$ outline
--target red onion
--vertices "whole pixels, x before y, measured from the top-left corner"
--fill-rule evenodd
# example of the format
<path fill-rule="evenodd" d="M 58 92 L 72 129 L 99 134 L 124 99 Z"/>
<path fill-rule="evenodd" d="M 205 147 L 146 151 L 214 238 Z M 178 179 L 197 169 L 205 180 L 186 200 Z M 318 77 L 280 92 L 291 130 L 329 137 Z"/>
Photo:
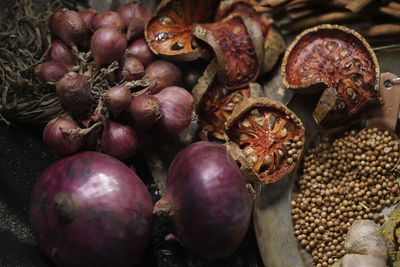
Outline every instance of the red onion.
<path fill-rule="evenodd" d="M 144 80 L 149 82 L 151 90 L 152 93 L 156 93 L 160 91 L 166 87 L 176 85 L 180 85 L 182 82 L 182 75 L 180 69 L 173 63 L 161 60 L 157 60 L 150 64 L 145 70 L 145 75 L 143 79 Z"/>
<path fill-rule="evenodd" d="M 157 214 L 166 213 L 172 216 L 174 226 L 181 244 L 199 257 L 205 259 L 220 259 L 229 256 L 238 248 L 248 229 L 252 208 L 252 201 L 239 169 L 234 160 L 222 145 L 210 142 L 201 141 L 189 145 L 176 156 L 169 168 L 166 193 L 156 204 L 153 213 Z"/>
<path fill-rule="evenodd" d="M 144 94 L 140 94 L 142 95 L 135 96 L 131 102 L 129 108 L 131 114 L 133 119 L 137 122 L 144 125 L 153 125 L 161 116 L 161 106 L 159 101 L 154 95 Z"/>
<path fill-rule="evenodd" d="M 114 158 L 98 152 L 83 152 L 60 160 L 52 165 L 42 174 L 34 188 L 30 205 L 30 221 L 33 233 L 39 245 L 46 255 L 58 266 L 130 266 L 139 260 L 150 240 L 152 219 L 152 202 L 151 197 L 144 184 L 133 170 Z"/>
<path fill-rule="evenodd" d="M 125 38 L 119 31 L 112 27 L 104 27 L 99 29 L 94 33 L 92 37 L 90 46 L 90 50 L 94 59 L 94 64 L 98 67 L 103 64 L 108 64 L 120 59 L 124 54 L 126 49 L 127 43 Z"/>
<path fill-rule="evenodd" d="M 78 124 L 69 116 L 59 116 L 50 121 L 46 126 L 43 133 L 43 138 L 44 142 L 50 149 L 59 154 L 71 154 L 77 152 L 81 148 L 82 144 L 82 137 L 77 135 L 75 136 L 71 135 L 71 130 L 75 130 L 79 128 Z"/>
<path fill-rule="evenodd" d="M 129 55 L 125 55 L 121 60 L 119 69 L 115 71 L 115 76 L 118 82 L 123 80 L 128 81 L 136 80 L 141 79 L 144 73 L 144 68 L 142 64 L 138 59 L 133 56 Z"/>
<path fill-rule="evenodd" d="M 127 53 L 134 56 L 135 57 L 140 60 L 140 62 L 144 65 L 142 66 L 147 66 L 157 59 L 156 55 L 150 50 L 145 39 L 141 38 L 136 40 L 129 45 L 127 49 Z"/>
<path fill-rule="evenodd" d="M 49 27 L 53 35 L 60 39 L 69 46 L 78 45 L 84 42 L 87 37 L 88 32 L 86 26 L 85 22 L 78 12 L 64 8 L 55 10 L 49 18 Z"/>
<path fill-rule="evenodd" d="M 51 50 L 50 57 L 52 61 L 62 63 L 70 69 L 72 69 L 77 63 L 77 58 L 73 55 L 71 51 L 62 41 L 58 40 L 53 40 L 52 42 L 52 46 Z"/>
<path fill-rule="evenodd" d="M 180 87 L 172 86 L 166 88 L 154 96 L 159 100 L 161 107 L 161 111 L 162 115 L 161 117 L 154 126 L 159 133 L 164 133 L 177 134 L 187 128 L 191 121 L 191 117 L 194 110 L 194 101 L 192 95 L 185 89 Z"/>
<path fill-rule="evenodd" d="M 104 127 L 101 139 L 101 145 L 103 152 L 109 155 L 118 159 L 123 160 L 127 159 L 131 157 L 136 153 L 138 145 L 138 138 L 136 133 L 130 126 L 111 121 L 107 119 L 103 119 Z"/>
<path fill-rule="evenodd" d="M 85 22 L 87 29 L 91 29 L 92 25 L 92 21 L 94 17 L 97 13 L 97 11 L 93 9 L 86 9 L 84 10 L 79 12 L 80 16 L 82 17 Z"/>
<path fill-rule="evenodd" d="M 128 108 L 131 102 L 132 98 L 131 92 L 129 88 L 123 85 L 118 85 L 111 88 L 106 92 L 105 103 L 108 109 L 113 113 L 116 118 L 120 113 Z"/>
<path fill-rule="evenodd" d="M 61 80 L 57 83 L 56 88 L 56 94 L 60 99 L 62 103 L 67 107 L 69 111 L 76 113 L 81 113 L 90 110 L 93 101 L 91 93 L 91 89 L 90 85 L 88 81 L 84 76 L 74 72 L 70 72 L 65 74 Z"/>
<path fill-rule="evenodd" d="M 118 31 L 122 32 L 124 29 L 124 22 L 118 13 L 113 11 L 108 11 L 97 14 L 93 19 L 91 27 L 95 31 L 101 28 L 102 27 L 113 27 L 117 29 Z"/>
<path fill-rule="evenodd" d="M 49 82 L 50 82 L 54 83 L 59 81 L 68 71 L 67 67 L 64 64 L 56 62 L 50 61 L 39 65 L 35 70 L 35 72 L 39 80 L 44 83 Z"/>
<path fill-rule="evenodd" d="M 132 1 L 134 2 L 124 4 L 119 7 L 117 11 L 122 18 L 125 24 L 127 31 L 127 39 L 129 40 L 132 38 L 138 38 L 143 36 L 144 28 L 145 25 L 150 18 L 152 13 L 151 10 L 144 6 L 142 2 Z"/>

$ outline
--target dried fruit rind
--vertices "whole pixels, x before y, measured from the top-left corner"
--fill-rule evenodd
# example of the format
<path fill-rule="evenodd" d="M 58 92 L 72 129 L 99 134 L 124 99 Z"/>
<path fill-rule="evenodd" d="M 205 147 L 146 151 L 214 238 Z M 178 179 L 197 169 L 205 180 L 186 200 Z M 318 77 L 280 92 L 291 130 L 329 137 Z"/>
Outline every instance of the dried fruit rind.
<path fill-rule="evenodd" d="M 302 122 L 292 111 L 279 102 L 263 97 L 249 98 L 242 101 L 235 109 L 225 125 L 227 134 L 231 141 L 238 145 L 243 155 L 237 157 L 242 169 L 246 171 L 246 175 L 254 178 L 255 173 L 259 182 L 266 184 L 275 182 L 290 173 L 294 168 L 301 155 L 304 146 L 305 134 L 305 130 Z"/>
<path fill-rule="evenodd" d="M 244 88 L 251 82 L 257 79 L 263 60 L 264 52 L 263 41 L 264 39 L 258 22 L 246 16 L 238 15 L 231 15 L 220 21 L 214 23 L 194 25 L 193 32 L 195 36 L 209 44 L 212 48 L 218 63 L 218 79 L 225 88 L 229 90 Z"/>
<path fill-rule="evenodd" d="M 331 87 L 330 92 L 324 93 L 314 112 L 314 117 L 321 130 L 327 132 L 335 132 L 349 126 L 361 118 L 369 109 L 380 104 L 381 100 L 379 96 L 379 66 L 375 55 L 371 48 L 364 38 L 355 31 L 339 25 L 321 25 L 309 29 L 298 35 L 288 48 L 285 54 L 281 68 L 282 79 L 285 86 L 297 92 L 306 93 L 313 93 Z"/>
<path fill-rule="evenodd" d="M 153 16 L 148 22 L 145 27 L 145 37 L 148 44 L 153 53 L 175 60 L 180 60 L 189 61 L 208 56 L 208 50 L 204 48 L 192 34 L 192 28 L 194 23 L 204 23 L 212 20 L 215 10 L 220 1 L 210 0 L 163 0 L 159 5 Z"/>

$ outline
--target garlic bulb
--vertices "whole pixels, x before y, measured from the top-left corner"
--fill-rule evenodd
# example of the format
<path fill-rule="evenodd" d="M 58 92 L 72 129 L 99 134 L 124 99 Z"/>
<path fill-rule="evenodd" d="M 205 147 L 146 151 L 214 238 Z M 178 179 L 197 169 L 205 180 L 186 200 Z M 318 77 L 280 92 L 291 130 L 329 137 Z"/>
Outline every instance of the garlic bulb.
<path fill-rule="evenodd" d="M 341 267 L 386 267 L 388 252 L 388 244 L 386 238 L 380 233 L 380 229 L 373 221 L 367 220 L 356 220 L 352 225 L 348 231 L 344 246 L 345 246 L 346 254 L 343 259 Z"/>

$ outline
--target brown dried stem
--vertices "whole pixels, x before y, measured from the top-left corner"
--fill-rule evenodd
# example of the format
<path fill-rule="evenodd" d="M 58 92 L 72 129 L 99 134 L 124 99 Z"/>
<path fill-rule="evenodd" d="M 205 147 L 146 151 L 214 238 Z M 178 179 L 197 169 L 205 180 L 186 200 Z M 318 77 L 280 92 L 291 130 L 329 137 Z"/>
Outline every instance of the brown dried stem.
<path fill-rule="evenodd" d="M 333 12 L 307 18 L 282 25 L 282 29 L 292 31 L 297 31 L 320 24 L 328 23 L 332 23 L 336 22 L 343 21 L 355 18 L 355 15 L 352 13 L 347 11 L 344 11 L 340 12 Z"/>
<path fill-rule="evenodd" d="M 354 13 L 358 13 L 359 12 L 366 6 L 372 2 L 372 0 L 353 0 L 348 4 L 344 7 Z"/>
<path fill-rule="evenodd" d="M 378 37 L 391 35 L 395 36 L 396 35 L 400 35 L 400 25 L 398 24 L 382 24 L 378 25 L 375 25 L 369 28 L 364 30 L 360 30 L 360 33 L 364 36 L 368 38 L 369 37 Z"/>
<path fill-rule="evenodd" d="M 380 7 L 380 11 L 385 14 L 398 18 L 400 18 L 400 10 L 394 9 L 390 7 Z"/>

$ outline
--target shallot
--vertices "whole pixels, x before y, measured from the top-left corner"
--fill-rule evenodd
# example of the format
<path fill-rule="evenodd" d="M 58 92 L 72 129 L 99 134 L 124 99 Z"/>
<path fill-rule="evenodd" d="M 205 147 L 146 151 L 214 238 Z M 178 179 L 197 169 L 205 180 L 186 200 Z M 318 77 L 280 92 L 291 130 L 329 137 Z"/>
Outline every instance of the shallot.
<path fill-rule="evenodd" d="M 102 27 L 113 27 L 117 29 L 118 31 L 122 32 L 124 29 L 124 22 L 118 13 L 113 11 L 107 11 L 98 14 L 93 18 L 92 23 L 92 29 L 95 31 L 101 28 Z"/>
<path fill-rule="evenodd" d="M 148 9 L 143 3 L 136 1 L 132 1 L 134 2 L 127 3 L 120 6 L 117 11 L 120 15 L 124 21 L 127 32 L 127 39 L 129 40 L 132 38 L 138 38 L 142 36 L 144 31 L 144 27 L 146 23 L 150 18 L 152 13 L 150 9 Z"/>
<path fill-rule="evenodd" d="M 143 66 L 147 66 L 157 59 L 156 55 L 149 49 L 149 48 L 145 39 L 141 38 L 134 41 L 129 45 L 128 46 L 127 50 L 127 54 L 132 55 L 138 59 L 139 59 Z"/>
<path fill-rule="evenodd" d="M 107 107 L 113 114 L 116 117 L 122 112 L 128 108 L 131 102 L 132 96 L 129 88 L 123 85 L 116 85 L 108 90 L 106 93 L 105 98 L 105 103 Z"/>
<path fill-rule="evenodd" d="M 144 73 L 144 68 L 140 60 L 131 55 L 126 55 L 121 59 L 120 64 L 120 68 L 114 72 L 117 80 L 120 81 L 124 80 L 125 81 L 129 81 L 141 79 Z"/>
<path fill-rule="evenodd" d="M 70 70 L 77 64 L 77 60 L 76 56 L 74 56 L 70 49 L 61 41 L 59 40 L 53 40 L 50 54 L 50 58 L 52 61 L 61 63 L 68 67 Z"/>
<path fill-rule="evenodd" d="M 81 148 L 82 144 L 82 136 L 76 135 L 72 135 L 72 131 L 79 128 L 78 124 L 68 115 L 64 115 L 55 118 L 48 123 L 45 128 L 43 132 L 43 138 L 44 142 L 50 149 L 59 154 L 71 154 L 77 152 Z"/>
<path fill-rule="evenodd" d="M 130 113 L 135 122 L 143 125 L 150 126 L 154 124 L 161 116 L 161 106 L 159 101 L 154 95 L 144 94 L 140 94 L 142 95 L 135 96 L 131 102 L 129 107 Z"/>
<path fill-rule="evenodd" d="M 62 104 L 66 106 L 68 110 L 74 113 L 82 113 L 90 110 L 93 99 L 91 93 L 91 88 L 89 83 L 87 79 L 82 75 L 75 72 L 70 72 L 65 74 L 61 80 L 57 83 L 56 88 L 56 94 L 61 99 Z"/>
<path fill-rule="evenodd" d="M 54 11 L 49 18 L 49 27 L 53 35 L 59 38 L 65 43 L 70 46 L 78 46 L 82 43 L 87 39 L 88 31 L 87 27 L 85 22 L 78 12 L 64 8 L 62 8 Z"/>
<path fill-rule="evenodd" d="M 34 188 L 30 205 L 30 218 L 33 234 L 44 253 L 56 266 L 117 266 L 126 267 L 131 266 L 139 260 L 148 245 L 151 235 L 152 213 L 152 202 L 151 197 L 144 184 L 132 169 L 110 156 L 96 152 L 84 152 L 61 159 L 52 165 L 42 174 Z"/>
<path fill-rule="evenodd" d="M 104 153 L 121 160 L 125 160 L 133 156 L 137 152 L 138 146 L 138 137 L 136 133 L 130 126 L 126 125 L 103 118 L 104 129 L 103 130 L 101 140 L 101 147 Z"/>
<path fill-rule="evenodd" d="M 162 116 L 161 117 L 154 126 L 157 132 L 160 133 L 178 134 L 189 126 L 192 116 L 194 109 L 194 101 L 192 95 L 184 88 L 175 86 L 171 86 L 164 89 L 160 92 L 154 95 L 160 103 Z"/>
<path fill-rule="evenodd" d="M 179 241 L 183 246 L 202 259 L 222 259 L 234 253 L 243 239 L 248 229 L 252 208 L 252 200 L 240 171 L 234 160 L 222 145 L 205 141 L 201 141 L 192 144 L 183 149 L 174 159 L 168 171 L 167 187 L 164 196 L 156 203 L 153 213 L 158 214 L 166 214 L 171 216 Z"/>
<path fill-rule="evenodd" d="M 53 83 L 58 82 L 68 71 L 67 67 L 63 64 L 58 62 L 49 61 L 51 62 L 46 62 L 42 64 L 38 65 L 38 66 L 35 70 L 35 72 L 39 80 L 44 83 L 48 82 Z"/>
<path fill-rule="evenodd" d="M 79 12 L 80 16 L 82 17 L 85 22 L 87 29 L 91 29 L 92 21 L 94 17 L 95 17 L 97 13 L 96 10 L 92 9 L 86 9 Z"/>
<path fill-rule="evenodd" d="M 92 37 L 90 45 L 90 50 L 92 54 L 94 61 L 95 66 L 98 67 L 104 64 L 108 64 L 120 59 L 124 54 L 127 46 L 127 42 L 125 38 L 116 28 L 112 27 L 102 27 L 95 32 Z"/>

